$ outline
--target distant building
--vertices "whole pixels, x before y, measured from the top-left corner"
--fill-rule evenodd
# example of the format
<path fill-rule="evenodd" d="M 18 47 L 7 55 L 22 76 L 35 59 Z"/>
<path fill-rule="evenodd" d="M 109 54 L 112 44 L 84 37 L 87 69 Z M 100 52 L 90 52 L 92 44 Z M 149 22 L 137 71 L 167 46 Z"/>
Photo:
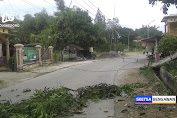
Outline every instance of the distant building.
<path fill-rule="evenodd" d="M 165 33 L 167 34 L 168 32 L 168 34 L 177 36 L 177 14 L 172 14 L 174 15 L 165 16 L 162 20 L 161 22 L 165 22 Z"/>

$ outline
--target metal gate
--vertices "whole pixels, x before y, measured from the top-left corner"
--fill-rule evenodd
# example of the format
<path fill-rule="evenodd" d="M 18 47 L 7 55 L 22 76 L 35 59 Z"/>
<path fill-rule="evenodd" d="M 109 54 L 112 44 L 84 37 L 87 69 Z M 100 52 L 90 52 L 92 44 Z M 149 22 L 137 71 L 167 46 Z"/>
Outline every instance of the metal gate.
<path fill-rule="evenodd" d="M 46 49 L 47 48 L 42 48 L 41 53 L 41 57 L 42 61 L 50 60 L 49 48 L 48 50 L 48 48 Z"/>
<path fill-rule="evenodd" d="M 23 62 L 25 63 L 29 63 L 37 61 L 36 60 L 36 53 L 37 53 L 35 48 L 31 47 L 24 47 L 23 54 Z"/>

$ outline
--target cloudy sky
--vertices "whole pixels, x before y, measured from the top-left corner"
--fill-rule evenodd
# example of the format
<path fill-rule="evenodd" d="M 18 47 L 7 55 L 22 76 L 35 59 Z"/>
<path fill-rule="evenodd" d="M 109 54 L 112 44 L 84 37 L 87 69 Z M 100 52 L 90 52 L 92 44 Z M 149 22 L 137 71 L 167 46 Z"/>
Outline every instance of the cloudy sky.
<path fill-rule="evenodd" d="M 132 28 L 134 29 L 142 27 L 142 25 L 146 25 L 150 23 L 151 21 L 156 20 L 149 25 L 154 25 L 159 26 L 159 30 L 164 30 L 164 23 L 161 23 L 161 19 L 165 16 L 161 10 L 162 4 L 160 3 L 152 7 L 152 6 L 148 4 L 148 0 L 69 0 L 65 0 L 66 6 L 70 6 L 71 1 L 72 1 L 71 7 L 76 6 L 77 6 L 85 10 L 86 8 L 89 12 L 89 14 L 93 19 L 95 16 L 96 12 L 98 8 L 106 15 L 106 18 L 110 18 L 117 17 L 119 18 L 120 24 L 121 26 L 126 27 Z M 5 13 L 5 12 L 9 13 L 12 12 L 17 16 L 22 19 L 25 14 L 30 13 L 28 14 L 33 14 L 39 12 L 40 12 L 44 7 L 51 16 L 56 10 L 56 6 L 54 0 L 0 0 L 0 13 L 1 15 Z M 175 6 L 171 6 L 168 12 L 168 14 L 177 14 L 177 10 Z M 114 6 L 115 8 L 115 16 L 114 13 Z"/>

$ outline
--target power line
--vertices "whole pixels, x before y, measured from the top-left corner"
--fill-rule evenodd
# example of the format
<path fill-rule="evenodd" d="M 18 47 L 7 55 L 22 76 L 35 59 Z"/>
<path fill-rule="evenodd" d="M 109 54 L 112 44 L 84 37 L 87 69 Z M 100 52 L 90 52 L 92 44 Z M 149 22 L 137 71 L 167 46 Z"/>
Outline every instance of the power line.
<path fill-rule="evenodd" d="M 89 6 L 93 11 L 98 12 L 96 10 L 92 8 L 92 7 L 83 0 L 82 1 L 86 4 L 88 5 L 86 6 Z"/>
<path fill-rule="evenodd" d="M 96 16 L 91 12 L 89 11 L 79 3 L 75 0 L 74 1 L 83 8 L 94 16 Z"/>
<path fill-rule="evenodd" d="M 55 6 L 49 2 L 45 1 L 47 0 L 42 0 L 45 2 L 49 4 L 54 7 L 57 7 Z"/>
<path fill-rule="evenodd" d="M 96 8 L 98 9 L 98 7 L 91 2 L 92 1 L 88 0 L 89 2 L 90 3 Z M 109 19 L 111 18 L 107 17 L 100 9 L 100 11 L 103 15 Z"/>
<path fill-rule="evenodd" d="M 98 9 L 98 7 L 93 4 L 90 0 L 88 0 L 94 7 Z"/>
<path fill-rule="evenodd" d="M 3 0 L 4 4 L 7 4 L 5 5 L 13 8 L 13 12 L 14 10 L 14 8 L 16 8 L 20 10 L 20 11 L 24 11 L 25 13 L 29 13 L 28 12 L 20 8 L 15 6 L 15 7 L 10 3 L 10 2 L 9 0 L 10 5 L 4 1 Z"/>
<path fill-rule="evenodd" d="M 29 5 L 30 5 L 39 10 L 40 10 L 42 9 L 38 6 L 37 6 L 30 2 L 26 0 L 21 0 L 24 2 Z"/>

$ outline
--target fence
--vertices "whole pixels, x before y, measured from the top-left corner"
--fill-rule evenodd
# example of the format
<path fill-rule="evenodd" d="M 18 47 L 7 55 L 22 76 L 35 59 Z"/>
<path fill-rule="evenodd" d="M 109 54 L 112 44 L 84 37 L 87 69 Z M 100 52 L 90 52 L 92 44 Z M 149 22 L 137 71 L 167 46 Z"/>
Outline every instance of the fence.
<path fill-rule="evenodd" d="M 43 61 L 51 60 L 50 59 L 49 49 L 48 48 L 46 49 L 47 48 L 42 48 L 41 51 L 42 62 Z"/>
<path fill-rule="evenodd" d="M 35 63 L 36 62 L 36 58 L 37 52 L 35 48 L 33 47 L 24 47 L 23 54 L 23 60 L 24 64 L 29 63 Z"/>
<path fill-rule="evenodd" d="M 15 61 L 17 70 L 28 70 L 28 69 L 37 67 L 41 65 L 47 61 L 47 64 L 49 64 L 53 62 L 53 47 L 51 46 L 50 45 L 48 49 L 45 49 L 43 48 L 39 45 L 38 45 L 34 47 L 24 47 L 24 45 L 20 44 L 16 44 L 15 46 L 14 44 L 15 50 Z"/>

